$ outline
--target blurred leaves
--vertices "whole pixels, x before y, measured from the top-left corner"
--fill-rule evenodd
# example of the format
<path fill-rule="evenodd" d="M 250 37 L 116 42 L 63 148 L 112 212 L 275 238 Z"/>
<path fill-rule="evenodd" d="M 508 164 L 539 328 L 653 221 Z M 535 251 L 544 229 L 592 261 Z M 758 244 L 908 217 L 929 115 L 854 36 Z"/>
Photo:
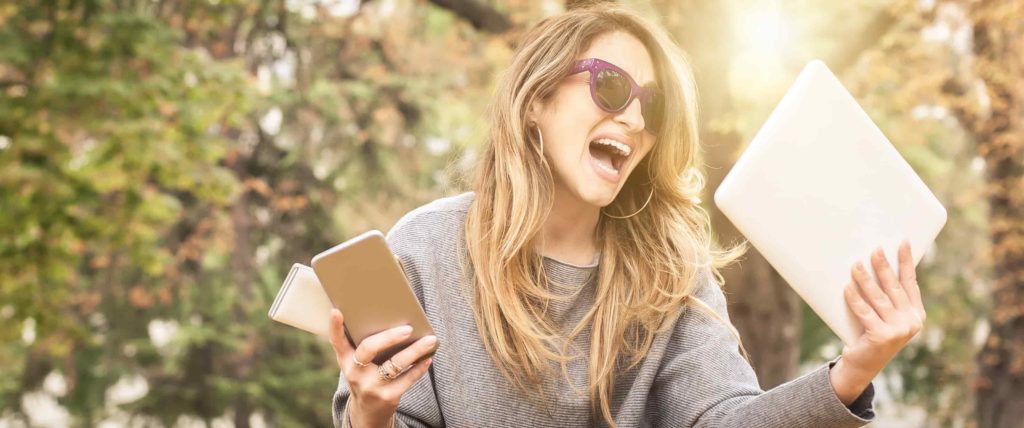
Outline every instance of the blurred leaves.
<path fill-rule="evenodd" d="M 258 1 L 34 0 L 0 3 L 0 416 L 22 412 L 22 397 L 44 387 L 48 374 L 63 376 L 67 391 L 56 395 L 78 426 L 134 416 L 146 424 L 172 425 L 181 418 L 230 419 L 244 427 L 253 416 L 281 426 L 330 425 L 328 405 L 339 375 L 327 343 L 269 320 L 266 313 L 289 266 L 368 228 L 385 228 L 414 206 L 465 187 L 462 179 L 486 137 L 486 108 L 496 76 L 511 61 L 511 47 L 522 26 L 555 11 L 533 2 L 507 1 L 496 7 L 514 22 L 507 34 L 476 31 L 463 14 L 413 0 L 366 2 L 351 10 L 319 0 Z M 812 57 L 828 57 L 847 42 L 844 38 L 887 17 L 894 19 L 839 77 L 949 210 L 950 219 L 935 248 L 918 269 L 930 316 L 927 328 L 884 374 L 901 401 L 924 406 L 934 424 L 949 425 L 968 420 L 975 353 L 986 332 L 992 266 L 986 161 L 978 155 L 1010 144 L 1004 136 L 978 150 L 978 119 L 1007 103 L 1003 98 L 982 96 L 976 77 L 1012 84 L 1014 76 L 998 73 L 999 64 L 976 63 L 969 36 L 974 24 L 992 17 L 955 2 L 871 1 L 851 4 L 798 1 L 777 5 L 787 34 L 782 54 L 733 40 L 692 40 L 695 55 L 735 55 L 724 93 L 704 93 L 702 97 L 728 97 L 731 107 L 701 124 L 702 128 L 750 139 L 802 65 Z M 803 317 L 803 358 L 812 360 L 835 350 L 836 339 L 814 316 Z M 108 400 L 115 386 L 138 377 L 148 386 L 144 394 Z M 725 11 L 757 20 L 746 2 L 731 2 Z M 1013 238 L 1002 242 L 1000 254 L 1012 254 L 1022 243 Z M 682 3 L 674 12 L 701 10 L 693 1 Z M 647 2 L 627 2 L 658 15 Z M 679 25 L 679 16 L 665 16 L 663 22 Z"/>
<path fill-rule="evenodd" d="M 329 401 L 339 375 L 328 345 L 306 334 L 271 322 L 265 315 L 289 266 L 364 229 L 385 228 L 407 210 L 455 184 L 456 174 L 437 174 L 457 158 L 457 148 L 477 144 L 483 133 L 478 113 L 499 64 L 470 61 L 490 40 L 434 6 L 403 2 L 397 5 L 367 4 L 351 16 L 339 16 L 311 2 L 167 2 L 99 1 L 34 1 L 0 6 L 0 255 L 0 415 L 22 412 L 22 396 L 40 389 L 47 374 L 58 373 L 68 386 L 57 398 L 79 425 L 136 415 L 171 426 L 183 415 L 204 420 L 228 417 L 245 426 L 253 415 L 280 425 L 330 425 Z M 106 399 L 118 383 L 139 376 L 148 387 L 144 395 L 121 401 Z M 454 139 L 458 144 L 428 151 L 423 142 L 430 138 Z M 467 107 L 452 111 L 432 101 L 441 96 Z M 490 45 L 490 55 L 507 56 L 507 47 Z"/>

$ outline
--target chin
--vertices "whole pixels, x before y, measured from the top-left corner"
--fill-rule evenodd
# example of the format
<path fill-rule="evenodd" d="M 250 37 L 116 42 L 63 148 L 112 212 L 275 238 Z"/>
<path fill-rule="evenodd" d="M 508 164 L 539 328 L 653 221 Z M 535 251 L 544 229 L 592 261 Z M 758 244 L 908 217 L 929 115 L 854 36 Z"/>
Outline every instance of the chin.
<path fill-rule="evenodd" d="M 589 186 L 583 186 L 577 193 L 581 200 L 590 205 L 600 208 L 610 205 L 615 199 L 618 193 L 618 189 L 601 188 L 597 188 Z"/>

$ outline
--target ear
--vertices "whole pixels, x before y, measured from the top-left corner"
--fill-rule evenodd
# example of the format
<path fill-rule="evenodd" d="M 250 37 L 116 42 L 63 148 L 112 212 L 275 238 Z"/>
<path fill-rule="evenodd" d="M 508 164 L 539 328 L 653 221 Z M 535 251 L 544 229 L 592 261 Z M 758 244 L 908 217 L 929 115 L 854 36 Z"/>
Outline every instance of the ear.
<path fill-rule="evenodd" d="M 535 100 L 531 105 L 530 110 L 526 117 L 527 125 L 536 125 L 539 117 L 541 117 L 544 109 L 541 100 Z"/>

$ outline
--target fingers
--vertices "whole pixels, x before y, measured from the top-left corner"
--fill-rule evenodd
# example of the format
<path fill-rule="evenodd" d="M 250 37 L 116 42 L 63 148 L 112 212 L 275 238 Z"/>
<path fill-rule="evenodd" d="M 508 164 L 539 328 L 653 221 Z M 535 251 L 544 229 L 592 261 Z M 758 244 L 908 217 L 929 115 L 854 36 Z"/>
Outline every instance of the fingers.
<path fill-rule="evenodd" d="M 861 262 L 857 262 L 852 270 L 851 276 L 858 287 L 863 298 L 877 313 L 883 321 L 890 322 L 894 320 L 896 310 L 888 296 L 871 277 Z"/>
<path fill-rule="evenodd" d="M 432 358 L 428 358 L 415 364 L 404 372 L 401 376 L 389 383 L 391 385 L 401 391 L 406 391 L 419 379 L 426 373 L 432 362 Z"/>
<path fill-rule="evenodd" d="M 899 275 L 895 274 L 880 248 L 871 254 L 871 263 L 876 274 L 877 281 L 869 274 L 862 263 L 856 263 L 851 273 L 853 281 L 844 292 L 848 305 L 870 334 L 873 342 L 877 343 L 902 346 L 922 328 L 925 316 L 923 305 L 920 302 L 920 291 L 917 285 L 908 242 L 902 242 L 899 251 Z"/>
<path fill-rule="evenodd" d="M 350 373 L 352 364 L 351 357 L 353 351 L 352 347 L 344 333 L 344 318 L 342 313 L 337 309 L 332 309 L 330 320 L 330 333 L 329 338 L 335 353 L 339 368 L 346 373 Z"/>
<path fill-rule="evenodd" d="M 421 338 L 412 344 L 396 354 L 391 359 L 392 363 L 400 370 L 403 370 L 434 350 L 437 340 L 436 336 L 430 335 Z"/>
<path fill-rule="evenodd" d="M 392 328 L 375 334 L 363 339 L 354 352 L 355 357 L 361 362 L 367 363 L 374 359 L 377 355 L 391 347 L 399 344 L 406 340 L 412 332 L 412 327 L 407 325 Z"/>
<path fill-rule="evenodd" d="M 436 348 L 437 338 L 433 335 L 422 338 L 401 351 L 380 367 L 369 363 L 364 367 L 357 366 L 353 359 L 368 363 L 381 352 L 406 341 L 412 332 L 412 326 L 401 326 L 386 330 L 363 339 L 354 350 L 344 334 L 343 325 L 344 319 L 340 311 L 332 310 L 330 338 L 338 360 L 353 396 L 363 404 L 364 408 L 380 408 L 392 413 L 397 407 L 403 394 L 419 379 L 425 374 L 433 360 L 429 358 L 409 366 L 412 363 Z M 383 369 L 390 373 L 392 379 L 382 379 L 377 371 Z"/>
<path fill-rule="evenodd" d="M 849 283 L 844 289 L 844 294 L 847 303 L 851 310 L 867 331 L 878 331 L 883 329 L 885 325 L 884 321 L 879 317 L 875 310 L 861 295 L 854 283 Z"/>
<path fill-rule="evenodd" d="M 900 281 L 904 288 L 911 304 L 916 310 L 917 314 L 922 322 L 925 320 L 925 312 L 919 286 L 916 279 L 916 273 L 909 241 L 903 241 L 900 246 L 899 251 L 899 273 Z"/>
<path fill-rule="evenodd" d="M 901 242 L 898 253 L 899 259 L 899 271 L 900 281 L 904 283 L 911 282 L 916 282 L 916 274 L 913 262 L 910 245 L 908 241 L 905 240 Z"/>
<path fill-rule="evenodd" d="M 901 309 L 910 307 L 910 302 L 907 294 L 903 286 L 891 268 L 881 248 L 877 248 L 871 255 L 871 262 L 881 287 L 888 296 L 891 302 L 896 309 Z"/>

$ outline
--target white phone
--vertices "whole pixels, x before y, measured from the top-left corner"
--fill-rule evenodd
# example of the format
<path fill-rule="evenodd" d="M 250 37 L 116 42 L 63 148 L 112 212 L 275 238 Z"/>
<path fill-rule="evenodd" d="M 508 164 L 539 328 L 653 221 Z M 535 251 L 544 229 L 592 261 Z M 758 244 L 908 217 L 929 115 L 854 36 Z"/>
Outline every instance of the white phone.
<path fill-rule="evenodd" d="M 382 233 L 376 230 L 372 230 L 316 255 L 311 264 L 323 288 L 331 302 L 344 313 L 346 332 L 354 347 L 369 336 L 394 327 L 409 325 L 413 327 L 413 332 L 406 341 L 390 348 L 375 357 L 373 362 L 381 364 L 393 355 L 422 337 L 434 334 L 425 313 L 407 280 L 399 261 L 391 252 Z M 422 358 L 432 356 L 437 348 L 436 343 L 434 349 Z"/>

